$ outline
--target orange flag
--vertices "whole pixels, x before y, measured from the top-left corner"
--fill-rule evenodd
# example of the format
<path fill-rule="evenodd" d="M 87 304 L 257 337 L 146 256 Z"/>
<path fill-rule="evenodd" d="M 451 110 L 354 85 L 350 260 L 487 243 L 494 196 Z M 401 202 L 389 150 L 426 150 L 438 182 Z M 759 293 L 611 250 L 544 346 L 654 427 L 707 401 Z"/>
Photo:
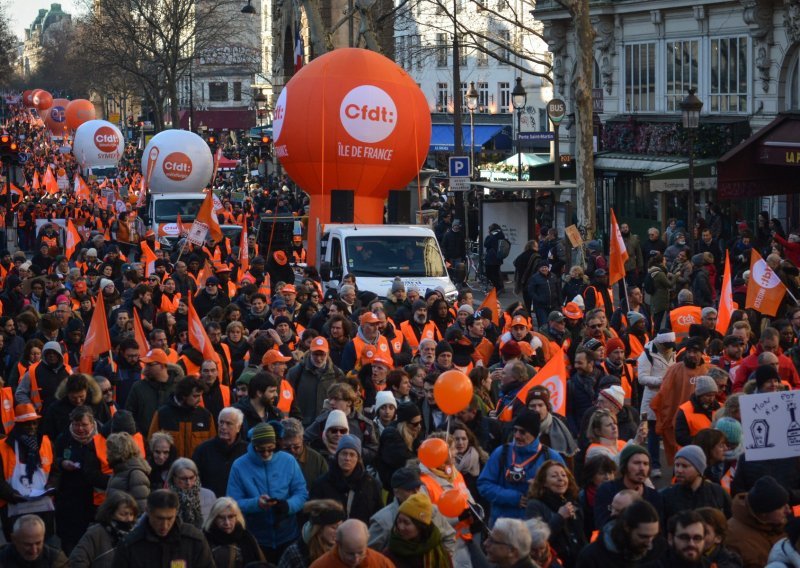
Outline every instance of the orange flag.
<path fill-rule="evenodd" d="M 786 287 L 757 251 L 753 248 L 751 254 L 750 276 L 748 281 L 746 301 L 746 308 L 752 308 L 764 315 L 775 316 L 780 305 L 787 291 Z"/>
<path fill-rule="evenodd" d="M 57 181 L 53 173 L 51 168 L 48 166 L 44 175 L 42 182 L 48 194 L 52 195 L 57 194 L 59 190 Z"/>
<path fill-rule="evenodd" d="M 81 241 L 80 235 L 71 219 L 67 219 L 67 223 L 65 239 L 65 252 L 67 259 L 71 259 L 78 245 Z"/>
<path fill-rule="evenodd" d="M 134 319 L 134 337 L 138 345 L 140 357 L 145 357 L 150 350 L 149 343 L 141 322 L 137 309 L 133 309 Z"/>
<path fill-rule="evenodd" d="M 185 236 L 188 232 L 185 226 L 183 225 L 180 213 L 178 213 L 177 216 L 176 222 L 179 236 Z"/>
<path fill-rule="evenodd" d="M 40 180 L 39 176 L 38 171 L 34 170 L 34 172 L 32 184 L 32 188 L 35 189 L 40 189 L 41 185 L 40 184 Z"/>
<path fill-rule="evenodd" d="M 479 310 L 486 307 L 490 309 L 492 313 L 491 319 L 495 326 L 499 326 L 499 318 L 498 307 L 497 292 L 495 288 L 492 288 L 487 294 L 484 300 L 479 307 Z"/>
<path fill-rule="evenodd" d="M 82 178 L 77 172 L 74 179 L 74 192 L 76 196 L 80 201 L 84 199 L 88 201 L 91 199 L 91 192 L 88 186 Z"/>
<path fill-rule="evenodd" d="M 726 335 L 732 313 L 736 309 L 738 309 L 738 305 L 733 301 L 732 292 L 731 265 L 730 264 L 729 253 L 726 251 L 725 265 L 721 291 L 716 330 L 723 335 Z"/>
<path fill-rule="evenodd" d="M 214 349 L 199 317 L 193 306 L 191 296 L 189 296 L 188 315 L 188 335 L 190 345 L 202 353 L 204 360 L 208 360 L 219 361 L 219 357 Z"/>
<path fill-rule="evenodd" d="M 98 295 L 91 321 L 87 333 L 84 345 L 81 354 L 79 368 L 82 373 L 92 373 L 94 360 L 104 353 L 112 350 L 102 290 Z"/>
<path fill-rule="evenodd" d="M 242 232 L 240 237 L 239 254 L 238 261 L 239 259 L 239 278 L 249 270 L 249 253 L 248 246 L 247 223 L 247 218 L 246 216 L 242 224 Z"/>
<path fill-rule="evenodd" d="M 141 260 L 144 264 L 144 268 L 145 278 L 149 277 L 151 273 L 155 272 L 155 268 L 154 264 L 157 259 L 157 257 L 153 250 L 149 246 L 147 241 L 140 241 L 141 252 L 142 250 Z"/>
<path fill-rule="evenodd" d="M 200 293 L 205 286 L 208 278 L 214 275 L 213 267 L 212 266 L 207 259 L 206 260 L 203 266 L 200 270 L 197 277 L 198 287 L 198 291 L 196 295 Z"/>
<path fill-rule="evenodd" d="M 624 278 L 626 274 L 624 264 L 628 259 L 628 255 L 613 209 L 611 209 L 610 246 L 609 273 L 609 285 L 612 285 Z"/>
<path fill-rule="evenodd" d="M 211 180 L 209 184 L 213 187 L 217 174 L 219 166 L 220 161 L 222 156 L 222 147 L 218 147 L 217 151 L 215 152 L 213 166 L 213 171 Z"/>
<path fill-rule="evenodd" d="M 560 356 L 554 356 L 537 372 L 535 376 L 528 381 L 525 386 L 521 388 L 517 396 L 520 401 L 525 404 L 528 391 L 535 386 L 543 385 L 550 391 L 550 400 L 552 407 L 552 412 L 559 414 L 564 415 L 566 411 L 567 373 L 565 362 L 565 358 Z"/>
<path fill-rule="evenodd" d="M 224 238 L 218 221 L 217 216 L 214 211 L 213 191 L 208 191 L 204 200 L 196 217 L 196 221 L 200 222 L 208 226 L 209 230 L 209 234 L 214 242 L 219 242 Z"/>

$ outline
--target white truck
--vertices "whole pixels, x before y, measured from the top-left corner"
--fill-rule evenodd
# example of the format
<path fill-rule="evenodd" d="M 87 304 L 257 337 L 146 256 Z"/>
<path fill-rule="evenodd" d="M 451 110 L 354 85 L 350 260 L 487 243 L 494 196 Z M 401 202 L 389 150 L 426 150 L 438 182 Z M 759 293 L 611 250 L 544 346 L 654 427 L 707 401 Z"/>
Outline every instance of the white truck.
<path fill-rule="evenodd" d="M 394 278 L 399 276 L 406 286 L 416 285 L 423 296 L 427 289 L 442 287 L 448 300 L 453 301 L 457 295 L 457 289 L 449 277 L 444 259 L 433 231 L 428 226 L 406 225 L 373 225 L 329 224 L 322 227 L 319 245 L 318 265 L 324 289 L 337 289 L 344 275 L 350 273 L 356 275 L 359 290 L 372 292 L 384 298 L 389 294 Z"/>

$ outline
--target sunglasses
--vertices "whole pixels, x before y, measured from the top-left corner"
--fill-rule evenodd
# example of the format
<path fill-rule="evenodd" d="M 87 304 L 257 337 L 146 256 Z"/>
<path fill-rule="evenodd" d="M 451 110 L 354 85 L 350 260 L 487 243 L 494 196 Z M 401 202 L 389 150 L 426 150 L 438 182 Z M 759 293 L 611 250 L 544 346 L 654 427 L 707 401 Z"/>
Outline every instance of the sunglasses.
<path fill-rule="evenodd" d="M 422 420 L 417 421 L 409 422 L 409 426 L 416 427 L 418 427 L 422 425 Z"/>
<path fill-rule="evenodd" d="M 329 432 L 333 434 L 346 434 L 350 431 L 349 430 L 345 428 L 337 428 L 333 427 L 335 428 L 329 428 L 328 431 Z"/>

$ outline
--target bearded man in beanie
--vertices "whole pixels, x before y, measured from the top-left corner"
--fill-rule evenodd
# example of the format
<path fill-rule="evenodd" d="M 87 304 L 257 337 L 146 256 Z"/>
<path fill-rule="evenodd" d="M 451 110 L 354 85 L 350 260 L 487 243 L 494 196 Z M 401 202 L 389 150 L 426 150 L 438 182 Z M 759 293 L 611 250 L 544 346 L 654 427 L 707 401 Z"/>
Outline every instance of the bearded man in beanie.
<path fill-rule="evenodd" d="M 715 381 L 710 376 L 697 376 L 695 380 L 695 392 L 691 395 L 689 400 L 679 406 L 675 419 L 675 439 L 680 446 L 687 446 L 692 443 L 694 436 L 701 430 L 710 428 L 714 413 L 719 409 L 720 405 L 716 398 L 719 389 Z"/>
<path fill-rule="evenodd" d="M 622 387 L 625 393 L 625 403 L 637 407 L 638 397 L 635 391 L 635 374 L 632 365 L 626 362 L 626 351 L 624 342 L 619 337 L 614 337 L 606 342 L 605 347 L 606 358 L 600 365 L 601 371 L 605 375 L 610 375 L 619 378 Z"/>
<path fill-rule="evenodd" d="M 729 521 L 726 546 L 741 556 L 744 568 L 761 568 L 766 566 L 771 547 L 785 535 L 785 527 L 791 512 L 789 505 L 789 494 L 773 477 L 766 475 L 758 480 L 749 492 L 736 495 L 733 500 L 732 509 L 732 517 Z"/>
<path fill-rule="evenodd" d="M 540 434 L 540 442 L 558 452 L 567 461 L 571 463 L 578 450 L 578 445 L 570 432 L 564 417 L 553 412 L 549 388 L 538 384 L 530 389 L 526 397 L 526 402 L 528 409 L 538 413 L 541 421 Z"/>
<path fill-rule="evenodd" d="M 619 467 L 616 479 L 603 483 L 597 488 L 594 507 L 595 527 L 600 531 L 609 519 L 611 513 L 609 507 L 615 495 L 625 489 L 634 491 L 655 508 L 662 522 L 664 517 L 662 496 L 653 488 L 646 485 L 650 472 L 650 454 L 644 447 L 634 444 L 629 444 L 619 453 Z"/>
<path fill-rule="evenodd" d="M 287 452 L 276 452 L 277 445 L 275 431 L 270 424 L 259 423 L 250 432 L 250 443 L 245 454 L 233 463 L 228 481 L 227 494 L 237 502 L 246 520 L 248 529 L 256 538 L 269 562 L 277 563 L 284 550 L 300 536 L 296 516 L 302 509 L 308 497 L 306 482 L 295 458 Z"/>
<path fill-rule="evenodd" d="M 686 445 L 676 453 L 674 468 L 674 483 L 660 491 L 664 505 L 664 515 L 668 520 L 675 514 L 688 510 L 693 510 L 703 507 L 711 507 L 722 511 L 727 519 L 731 517 L 731 499 L 727 492 L 719 485 L 703 478 L 707 465 L 706 457 L 702 449 L 695 445 Z"/>
<path fill-rule="evenodd" d="M 480 493 L 491 505 L 490 527 L 498 518 L 505 517 L 524 519 L 528 500 L 527 493 L 529 484 L 545 461 L 552 460 L 564 464 L 563 458 L 555 451 L 541 444 L 538 438 L 541 426 L 541 420 L 538 413 L 524 408 L 513 421 L 513 443 L 504 444 L 493 451 L 478 479 L 477 484 Z"/>

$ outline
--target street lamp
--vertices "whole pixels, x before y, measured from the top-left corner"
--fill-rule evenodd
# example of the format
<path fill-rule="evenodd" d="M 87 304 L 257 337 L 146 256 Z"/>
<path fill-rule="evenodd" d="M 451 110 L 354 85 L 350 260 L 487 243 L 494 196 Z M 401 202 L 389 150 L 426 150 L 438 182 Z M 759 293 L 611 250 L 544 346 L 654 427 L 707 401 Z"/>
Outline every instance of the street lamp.
<path fill-rule="evenodd" d="M 267 98 L 265 94 L 263 89 L 258 89 L 257 93 L 255 94 L 254 99 L 256 103 L 258 123 L 260 127 L 264 125 L 262 121 L 264 112 L 266 108 L 266 104 Z"/>
<path fill-rule="evenodd" d="M 522 159 L 520 139 L 521 123 L 521 115 L 527 100 L 527 94 L 522 84 L 521 77 L 518 77 L 514 88 L 511 93 L 512 97 L 512 105 L 517 113 L 517 131 L 516 142 L 518 158 L 518 181 L 522 181 Z"/>
<path fill-rule="evenodd" d="M 246 14 L 256 14 L 256 9 L 251 4 L 251 0 L 248 0 L 246 5 L 241 9 L 241 13 Z"/>
<path fill-rule="evenodd" d="M 470 82 L 469 88 L 465 95 L 467 107 L 470 113 L 470 162 L 472 169 L 471 173 L 471 178 L 475 168 L 474 135 L 474 112 L 478 105 L 479 96 L 474 86 L 474 82 Z"/>
<path fill-rule="evenodd" d="M 688 205 L 689 229 L 688 241 L 693 245 L 694 243 L 695 211 L 694 168 L 694 149 L 695 135 L 699 126 L 700 112 L 703 106 L 703 102 L 695 95 L 696 90 L 693 88 L 688 89 L 688 96 L 679 104 L 682 111 L 682 117 L 683 127 L 687 130 L 689 150 L 689 186 Z"/>

